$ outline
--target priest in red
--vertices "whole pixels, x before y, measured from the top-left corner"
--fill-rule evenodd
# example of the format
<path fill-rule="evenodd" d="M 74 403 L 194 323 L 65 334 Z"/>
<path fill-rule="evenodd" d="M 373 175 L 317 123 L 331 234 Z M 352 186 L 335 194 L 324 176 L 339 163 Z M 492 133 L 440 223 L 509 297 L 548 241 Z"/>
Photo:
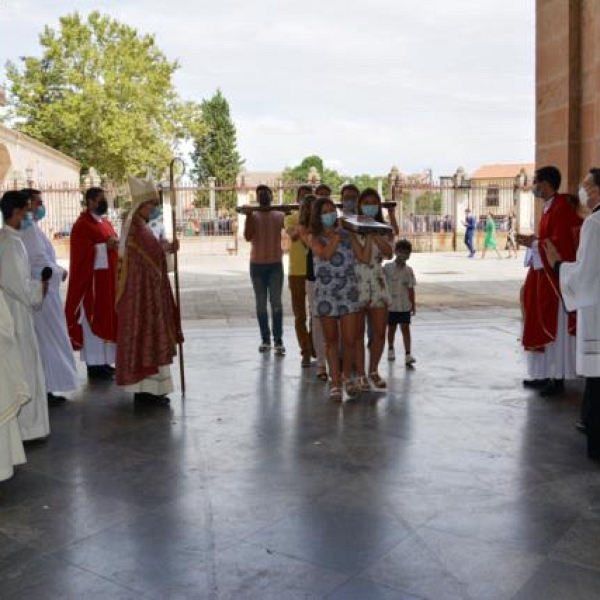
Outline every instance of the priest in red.
<path fill-rule="evenodd" d="M 173 243 L 157 240 L 147 222 L 159 216 L 159 196 L 153 181 L 129 177 L 129 183 L 132 199 L 132 207 L 124 223 L 119 248 L 120 261 L 117 300 L 118 327 L 117 334 L 116 382 L 127 391 L 133 392 L 135 401 L 163 405 L 169 405 L 167 394 L 173 391 L 170 366 L 176 353 L 176 346 L 183 341 L 179 313 L 176 306 L 168 276 L 166 254 L 173 251 Z"/>
<path fill-rule="evenodd" d="M 85 193 L 86 211 L 82 213 L 73 226 L 70 237 L 70 275 L 65 309 L 69 334 L 73 348 L 80 351 L 81 358 L 87 365 L 89 378 L 109 379 L 113 377 L 117 335 L 117 322 L 115 305 L 118 253 L 118 237 L 112 225 L 105 217 L 108 207 L 103 188 L 91 187 Z"/>
<path fill-rule="evenodd" d="M 524 289 L 524 323 L 522 341 L 527 357 L 528 378 L 522 383 L 527 387 L 539 389 L 543 396 L 555 395 L 563 389 L 565 379 L 575 378 L 575 315 L 565 310 L 556 273 L 547 260 L 544 241 L 550 240 L 559 251 L 564 260 L 571 262 L 575 260 L 582 220 L 567 195 L 557 193 L 561 183 L 561 173 L 556 167 L 546 166 L 536 171 L 533 183 L 533 194 L 544 201 L 538 236 L 518 236 L 519 242 L 530 248 L 530 263 Z"/>

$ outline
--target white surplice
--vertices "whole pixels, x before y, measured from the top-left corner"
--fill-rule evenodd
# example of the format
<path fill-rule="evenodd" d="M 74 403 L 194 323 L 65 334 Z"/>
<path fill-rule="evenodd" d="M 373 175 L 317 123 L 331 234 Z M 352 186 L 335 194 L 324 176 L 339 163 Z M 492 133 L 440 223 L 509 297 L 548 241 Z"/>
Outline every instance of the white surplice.
<path fill-rule="evenodd" d="M 29 401 L 29 394 L 22 369 L 14 331 L 13 320 L 2 290 L 0 290 L 0 436 L 0 481 L 10 478 L 13 474 L 14 466 L 21 464 L 26 461 L 17 418 L 22 405 Z"/>
<path fill-rule="evenodd" d="M 569 310 L 577 310 L 577 343 L 576 366 L 578 374 L 587 377 L 600 377 L 600 210 L 594 212 L 585 220 L 581 230 L 580 242 L 575 263 L 561 263 L 559 274 L 561 291 L 566 305 Z"/>
<path fill-rule="evenodd" d="M 22 367 L 32 400 L 22 407 L 18 419 L 22 440 L 28 440 L 48 437 L 50 432 L 45 378 L 34 325 L 33 310 L 43 302 L 43 293 L 41 281 L 31 280 L 29 260 L 20 232 L 5 224 L 0 231 L 0 286 L 13 319 L 14 329 Z"/>
<path fill-rule="evenodd" d="M 46 267 L 50 267 L 52 271 L 48 292 L 41 306 L 34 311 L 34 320 L 42 362 L 45 374 L 46 388 L 48 392 L 65 392 L 78 388 L 76 364 L 68 334 L 63 304 L 60 295 L 60 286 L 66 271 L 57 263 L 55 251 L 50 241 L 35 221 L 32 226 L 21 232 L 21 237 L 28 253 L 31 270 L 31 277 L 35 280 L 40 280 L 42 270 Z"/>

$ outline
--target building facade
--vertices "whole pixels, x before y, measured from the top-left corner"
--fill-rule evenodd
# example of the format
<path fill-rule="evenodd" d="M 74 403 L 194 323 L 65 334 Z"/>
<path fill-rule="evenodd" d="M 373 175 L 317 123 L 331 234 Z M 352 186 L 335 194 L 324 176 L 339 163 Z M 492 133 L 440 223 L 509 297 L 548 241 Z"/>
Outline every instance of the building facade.
<path fill-rule="evenodd" d="M 580 180 L 591 166 L 600 166 L 600 42 L 600 0 L 536 0 L 536 165 L 553 164 L 561 169 L 563 176 L 563 191 L 576 192 Z"/>

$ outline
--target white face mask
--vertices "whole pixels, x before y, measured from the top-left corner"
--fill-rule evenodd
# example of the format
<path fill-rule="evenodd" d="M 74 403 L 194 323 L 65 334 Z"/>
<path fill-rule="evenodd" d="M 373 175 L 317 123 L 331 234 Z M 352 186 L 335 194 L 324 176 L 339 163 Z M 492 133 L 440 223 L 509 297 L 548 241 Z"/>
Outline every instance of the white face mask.
<path fill-rule="evenodd" d="M 584 186 L 580 186 L 578 191 L 578 195 L 580 200 L 583 204 L 587 205 L 587 204 L 589 200 L 589 195 L 587 191 Z"/>

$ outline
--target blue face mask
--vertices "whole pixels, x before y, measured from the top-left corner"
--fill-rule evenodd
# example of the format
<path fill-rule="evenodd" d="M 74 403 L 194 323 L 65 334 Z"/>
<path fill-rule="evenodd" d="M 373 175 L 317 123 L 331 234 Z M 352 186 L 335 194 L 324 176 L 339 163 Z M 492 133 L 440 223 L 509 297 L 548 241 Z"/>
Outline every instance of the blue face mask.
<path fill-rule="evenodd" d="M 337 215 L 334 211 L 330 213 L 326 213 L 321 215 L 321 220 L 324 227 L 333 227 L 335 224 L 337 219 Z"/>
<path fill-rule="evenodd" d="M 150 213 L 149 218 L 151 221 L 159 219 L 162 215 L 162 211 L 160 207 L 154 207 Z"/>
<path fill-rule="evenodd" d="M 46 215 L 46 211 L 45 206 L 41 205 L 40 204 L 37 209 L 35 217 L 35 220 L 38 221 L 42 220 Z"/>
<path fill-rule="evenodd" d="M 361 208 L 363 216 L 364 215 L 372 218 L 376 217 L 379 211 L 379 206 L 375 205 L 363 205 Z"/>
<path fill-rule="evenodd" d="M 21 224 L 21 228 L 20 228 L 22 231 L 27 229 L 32 226 L 34 221 L 32 212 L 27 211 L 26 216 L 22 219 Z"/>

